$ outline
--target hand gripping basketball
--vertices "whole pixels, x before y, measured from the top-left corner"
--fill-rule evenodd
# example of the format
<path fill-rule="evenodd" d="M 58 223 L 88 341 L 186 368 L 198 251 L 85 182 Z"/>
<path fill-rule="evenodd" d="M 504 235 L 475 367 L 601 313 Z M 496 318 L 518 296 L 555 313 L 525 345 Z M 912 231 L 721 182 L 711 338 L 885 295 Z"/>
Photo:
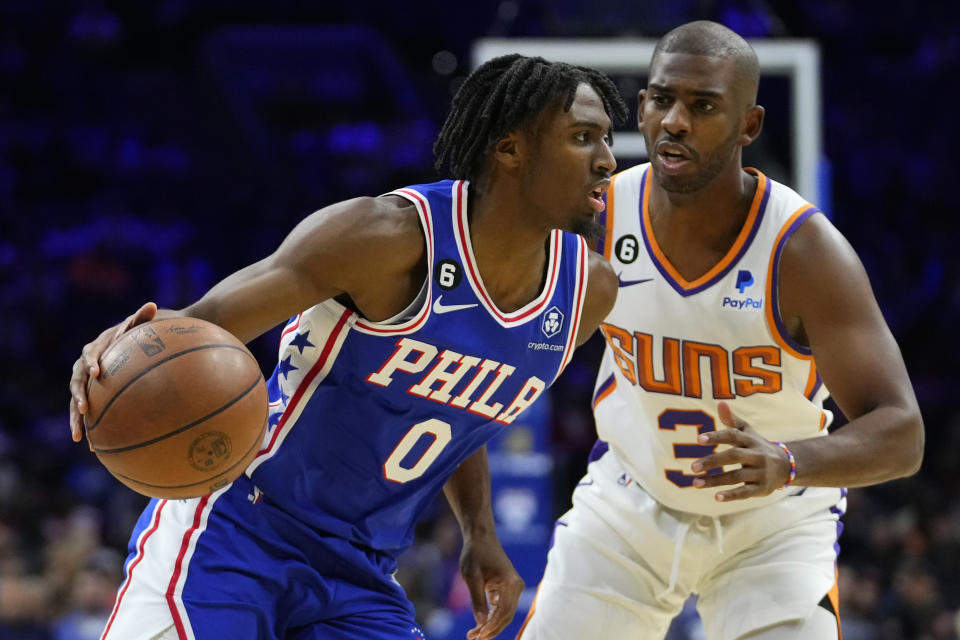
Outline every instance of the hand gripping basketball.
<path fill-rule="evenodd" d="M 174 316 L 137 323 L 143 316 L 133 315 L 119 336 L 113 336 L 86 380 L 83 420 L 89 444 L 105 467 L 125 485 L 144 495 L 163 498 L 182 498 L 202 496 L 228 484 L 241 474 L 260 449 L 266 424 L 267 396 L 264 380 L 255 358 L 238 339 L 223 328 L 197 318 Z M 155 314 L 155 310 L 146 309 L 145 317 Z M 91 353 L 102 347 L 95 341 Z"/>
<path fill-rule="evenodd" d="M 89 379 L 99 377 L 100 373 L 100 359 L 104 351 L 117 341 L 126 331 L 135 326 L 151 320 L 157 315 L 157 307 L 155 303 L 147 302 L 123 322 L 102 332 L 94 341 L 85 345 L 79 358 L 74 364 L 69 387 L 71 396 L 70 405 L 70 427 L 73 441 L 79 442 L 83 435 L 82 425 L 83 415 L 88 411 L 87 388 Z"/>

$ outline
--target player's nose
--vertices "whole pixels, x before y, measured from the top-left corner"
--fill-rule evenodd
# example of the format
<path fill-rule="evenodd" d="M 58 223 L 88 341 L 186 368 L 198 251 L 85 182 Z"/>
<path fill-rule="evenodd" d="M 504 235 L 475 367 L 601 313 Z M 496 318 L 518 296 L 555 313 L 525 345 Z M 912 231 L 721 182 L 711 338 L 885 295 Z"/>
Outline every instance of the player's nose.
<path fill-rule="evenodd" d="M 682 136 L 689 131 L 690 125 L 688 114 L 686 109 L 682 102 L 677 99 L 671 106 L 661 121 L 661 126 L 670 134 L 676 137 Z"/>
<path fill-rule="evenodd" d="M 610 146 L 604 141 L 599 147 L 598 151 L 594 159 L 594 171 L 603 174 L 610 174 L 614 172 L 617 166 L 617 162 Z"/>

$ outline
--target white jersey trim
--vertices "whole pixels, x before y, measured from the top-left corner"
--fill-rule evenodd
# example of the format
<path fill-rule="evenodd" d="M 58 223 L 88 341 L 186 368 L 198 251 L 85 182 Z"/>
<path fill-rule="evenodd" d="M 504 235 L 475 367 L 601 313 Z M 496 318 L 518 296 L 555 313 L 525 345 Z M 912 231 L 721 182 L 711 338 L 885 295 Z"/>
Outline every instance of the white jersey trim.
<path fill-rule="evenodd" d="M 293 394 L 269 440 L 246 469 L 246 475 L 250 476 L 260 465 L 275 454 L 296 423 L 310 398 L 329 373 L 333 366 L 356 316 L 351 310 L 344 309 L 329 333 L 319 356 Z"/>
<path fill-rule="evenodd" d="M 167 500 L 160 500 L 155 504 L 150 526 L 144 529 L 138 538 L 136 545 L 136 555 L 130 560 L 125 568 L 125 578 L 119 589 L 115 603 L 109 619 L 99 640 L 106 640 L 124 599 L 133 582 L 133 575 L 134 571 L 145 556 L 145 545 L 158 528 L 163 509 L 167 503 Z"/>
<path fill-rule="evenodd" d="M 582 317 L 582 312 L 586 297 L 589 278 L 589 252 L 584 238 L 578 236 L 577 268 L 575 282 L 575 290 L 572 298 L 574 302 L 573 307 L 573 320 L 570 325 L 563 357 L 559 366 L 558 371 L 551 384 L 557 380 L 571 360 L 576 344 Z"/>
<path fill-rule="evenodd" d="M 190 562 L 200 536 L 205 531 L 210 513 L 215 502 L 230 486 L 201 498 L 197 505 L 192 525 L 184 534 L 183 541 L 171 576 L 166 595 L 169 608 L 180 640 L 196 640 L 188 615 L 182 600 L 182 591 L 187 578 Z"/>
<path fill-rule="evenodd" d="M 433 264 L 434 260 L 434 235 L 432 221 L 432 214 L 429 201 L 422 193 L 410 188 L 402 188 L 390 192 L 384 195 L 393 195 L 402 197 L 414 204 L 418 212 L 425 238 L 427 257 L 427 271 L 425 283 L 426 295 L 418 295 L 417 299 L 422 301 L 419 311 L 407 321 L 396 324 L 392 324 L 395 318 L 377 322 L 366 320 L 358 315 L 353 325 L 355 329 L 363 333 L 375 335 L 401 335 L 415 332 L 422 327 L 429 317 L 432 298 Z M 336 304 L 345 309 L 341 304 L 332 299 L 332 302 Z"/>
<path fill-rule="evenodd" d="M 466 271 L 467 278 L 476 296 L 492 317 L 503 327 L 510 328 L 526 323 L 543 311 L 553 296 L 559 277 L 562 249 L 562 232 L 556 229 L 551 233 L 549 251 L 547 258 L 548 271 L 547 282 L 538 296 L 532 301 L 518 310 L 506 313 L 497 308 L 483 284 L 473 251 L 470 237 L 467 207 L 467 181 L 456 181 L 453 186 L 453 204 L 452 211 L 454 232 L 458 249 Z"/>

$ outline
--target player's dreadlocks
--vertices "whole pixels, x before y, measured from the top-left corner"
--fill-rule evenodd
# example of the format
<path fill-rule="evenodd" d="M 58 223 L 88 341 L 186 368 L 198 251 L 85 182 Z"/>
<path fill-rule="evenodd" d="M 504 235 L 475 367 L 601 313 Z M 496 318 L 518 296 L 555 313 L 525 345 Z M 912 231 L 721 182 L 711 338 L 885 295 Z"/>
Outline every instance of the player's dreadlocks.
<path fill-rule="evenodd" d="M 563 97 L 563 110 L 568 110 L 572 105 L 578 85 L 584 83 L 591 85 L 600 97 L 607 115 L 617 124 L 626 120 L 628 109 L 617 88 L 607 76 L 591 68 L 549 61 L 542 58 L 511 54 L 491 59 L 471 73 L 454 96 L 451 110 L 434 144 L 435 169 L 442 173 L 448 164 L 454 178 L 474 180 L 486 154 L 503 135 L 527 126 L 545 107 Z"/>

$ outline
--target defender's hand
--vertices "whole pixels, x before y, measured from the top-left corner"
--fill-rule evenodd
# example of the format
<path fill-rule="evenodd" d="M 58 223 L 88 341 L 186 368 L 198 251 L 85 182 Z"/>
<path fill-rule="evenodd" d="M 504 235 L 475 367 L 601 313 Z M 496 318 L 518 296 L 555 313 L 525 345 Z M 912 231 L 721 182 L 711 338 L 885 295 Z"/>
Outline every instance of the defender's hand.
<path fill-rule="evenodd" d="M 460 558 L 460 571 L 470 592 L 473 610 L 478 625 L 466 633 L 469 640 L 489 640 L 501 632 L 513 619 L 519 598 L 524 588 L 524 583 L 503 550 L 495 535 L 481 540 L 465 541 Z"/>
<path fill-rule="evenodd" d="M 740 464 L 741 468 L 712 475 L 704 475 L 694 480 L 694 486 L 702 489 L 743 483 L 742 486 L 716 493 L 715 500 L 726 501 L 765 496 L 782 487 L 790 476 L 790 462 L 782 449 L 756 432 L 748 423 L 734 415 L 728 403 L 721 401 L 718 405 L 718 417 L 727 428 L 701 434 L 698 438 L 698 445 L 730 445 L 731 448 L 697 459 L 692 465 L 692 470 L 697 473 L 729 465 Z"/>
<path fill-rule="evenodd" d="M 69 407 L 71 436 L 74 442 L 79 442 L 83 434 L 83 422 L 82 417 L 88 409 L 86 390 L 89 379 L 100 377 L 100 356 L 125 332 L 135 326 L 152 320 L 157 315 L 157 305 L 149 301 L 123 322 L 102 332 L 94 341 L 85 345 L 80 356 L 73 366 L 69 388 L 71 397 Z"/>

